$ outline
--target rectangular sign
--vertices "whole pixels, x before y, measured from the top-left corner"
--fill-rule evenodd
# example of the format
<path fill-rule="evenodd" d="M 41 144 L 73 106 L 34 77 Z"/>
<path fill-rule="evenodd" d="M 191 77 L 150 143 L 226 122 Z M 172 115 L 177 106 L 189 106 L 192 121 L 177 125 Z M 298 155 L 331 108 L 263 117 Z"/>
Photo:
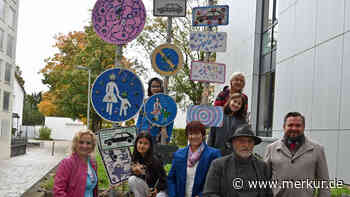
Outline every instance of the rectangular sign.
<path fill-rule="evenodd" d="M 193 8 L 192 11 L 192 25 L 195 26 L 213 26 L 224 25 L 228 25 L 229 19 L 229 6 L 227 5 L 215 5 L 217 6 L 197 7 Z"/>
<path fill-rule="evenodd" d="M 100 130 L 98 134 L 98 137 L 101 147 L 102 150 L 106 150 L 110 149 L 117 148 L 132 146 L 136 137 L 136 127 L 134 126 L 132 127 L 121 127 L 117 128 Z"/>
<path fill-rule="evenodd" d="M 191 66 L 191 70 L 190 79 L 194 81 L 208 82 L 217 83 L 225 83 L 225 64 L 208 62 L 196 61 L 192 61 Z"/>
<path fill-rule="evenodd" d="M 182 17 L 186 16 L 186 0 L 154 0 L 153 3 L 153 15 L 156 16 L 167 16 L 178 17 Z"/>
<path fill-rule="evenodd" d="M 191 50 L 197 51 L 212 52 L 226 52 L 227 34 L 226 32 L 191 32 L 190 35 L 190 40 L 189 42 Z"/>
<path fill-rule="evenodd" d="M 129 148 L 127 147 L 115 149 L 102 150 L 100 146 L 98 146 L 99 151 L 105 168 L 110 182 L 112 184 L 116 184 L 124 181 L 128 179 L 131 174 L 131 154 Z"/>

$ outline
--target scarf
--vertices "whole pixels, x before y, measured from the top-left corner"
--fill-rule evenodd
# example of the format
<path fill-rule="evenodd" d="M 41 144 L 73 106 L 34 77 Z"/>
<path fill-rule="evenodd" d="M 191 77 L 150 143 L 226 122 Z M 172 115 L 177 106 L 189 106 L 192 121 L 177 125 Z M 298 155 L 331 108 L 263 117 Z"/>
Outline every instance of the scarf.
<path fill-rule="evenodd" d="M 296 152 L 299 148 L 300 147 L 304 144 L 305 140 L 305 136 L 303 135 L 302 135 L 292 138 L 288 136 L 284 136 L 284 142 L 287 147 L 288 147 L 291 152 Z"/>
<path fill-rule="evenodd" d="M 196 152 L 193 153 L 191 149 L 191 147 L 189 147 L 188 155 L 187 166 L 191 168 L 195 166 L 195 164 L 199 161 L 202 151 L 203 153 L 204 148 L 204 144 L 202 143 L 199 148 L 198 148 Z"/>

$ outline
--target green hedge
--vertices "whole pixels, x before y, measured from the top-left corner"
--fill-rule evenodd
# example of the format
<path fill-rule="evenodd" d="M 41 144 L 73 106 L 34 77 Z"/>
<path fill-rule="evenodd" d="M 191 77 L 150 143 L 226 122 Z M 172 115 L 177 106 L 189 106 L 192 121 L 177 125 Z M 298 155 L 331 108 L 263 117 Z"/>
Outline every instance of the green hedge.
<path fill-rule="evenodd" d="M 39 129 L 39 139 L 42 140 L 51 140 L 51 129 L 50 129 L 46 127 L 43 127 Z"/>
<path fill-rule="evenodd" d="M 185 133 L 185 129 L 179 128 L 174 128 L 172 134 L 172 138 L 170 143 L 173 144 L 174 144 L 180 147 L 183 147 L 187 145 L 187 139 Z"/>

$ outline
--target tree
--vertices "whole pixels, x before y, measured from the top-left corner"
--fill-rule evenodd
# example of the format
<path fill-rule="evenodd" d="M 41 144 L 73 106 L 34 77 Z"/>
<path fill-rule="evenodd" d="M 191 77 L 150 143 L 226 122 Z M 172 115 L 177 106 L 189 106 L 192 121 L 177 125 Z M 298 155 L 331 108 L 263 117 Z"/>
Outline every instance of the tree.
<path fill-rule="evenodd" d="M 91 81 L 94 81 L 98 75 L 107 69 L 114 67 L 114 62 L 116 54 L 116 46 L 105 42 L 96 35 L 91 25 L 84 27 L 84 31 L 77 31 L 71 32 L 66 35 L 59 34 L 56 38 L 56 44 L 53 46 L 58 49 L 58 53 L 45 60 L 46 66 L 40 71 L 44 76 L 43 83 L 49 86 L 49 91 L 43 94 L 43 100 L 38 106 L 40 111 L 46 115 L 56 115 L 77 119 L 86 120 L 86 116 L 88 96 L 88 72 L 76 68 L 77 65 L 85 66 L 91 70 Z M 132 70 L 139 75 L 145 70 L 143 66 L 136 61 L 132 62 L 122 56 L 121 66 Z M 92 110 L 91 116 L 92 124 L 92 128 L 95 132 L 102 127 L 102 119 Z"/>
<path fill-rule="evenodd" d="M 191 31 L 199 31 L 200 28 L 196 27 L 192 27 L 191 22 L 191 14 L 187 14 L 187 17 L 183 17 L 173 18 L 172 33 L 173 43 L 179 47 L 183 53 L 184 57 L 184 62 L 183 69 L 176 74 L 170 77 L 169 89 L 175 93 L 176 101 L 178 104 L 183 103 L 182 107 L 189 105 L 188 98 L 192 104 L 197 105 L 201 104 L 201 98 L 203 93 L 204 87 L 202 83 L 190 80 L 190 67 L 191 61 L 196 60 L 204 60 L 204 53 L 197 52 L 190 49 L 189 44 L 189 35 Z M 160 43 L 164 42 L 167 38 L 167 22 L 165 18 L 157 17 L 159 18 L 152 18 L 148 20 L 143 31 L 137 39 L 136 46 L 143 48 L 146 54 L 145 57 L 150 57 L 153 51 Z M 214 91 L 213 86 L 209 86 L 209 91 L 210 101 L 212 102 L 213 98 L 211 93 Z M 212 53 L 209 59 L 212 61 L 215 61 L 215 53 Z"/>
<path fill-rule="evenodd" d="M 22 89 L 25 90 L 24 87 L 25 82 L 22 76 L 22 72 L 19 66 L 17 65 L 16 64 L 15 77 L 16 79 Z"/>
<path fill-rule="evenodd" d="M 23 125 L 43 125 L 44 123 L 44 115 L 40 112 L 39 111 L 37 106 L 41 101 L 41 92 L 37 93 L 33 93 L 30 95 L 25 95 L 24 105 L 23 110 L 23 121 L 22 119 Z"/>

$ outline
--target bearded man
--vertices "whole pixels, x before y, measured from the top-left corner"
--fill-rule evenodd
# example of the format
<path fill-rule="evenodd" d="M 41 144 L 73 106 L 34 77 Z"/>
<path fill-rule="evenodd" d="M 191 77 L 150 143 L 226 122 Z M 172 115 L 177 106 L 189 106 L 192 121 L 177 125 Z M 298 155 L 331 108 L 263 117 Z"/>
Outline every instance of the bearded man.
<path fill-rule="evenodd" d="M 303 115 L 298 112 L 288 112 L 284 118 L 284 125 L 283 123 L 284 134 L 283 138 L 269 145 L 264 159 L 268 166 L 269 170 L 272 174 L 272 180 L 278 181 L 280 185 L 277 187 L 272 188 L 275 197 L 315 197 L 315 188 L 319 188 L 318 190 L 317 197 L 330 197 L 330 191 L 328 187 L 328 182 L 329 176 L 326 158 L 323 146 L 311 140 L 304 135 L 305 123 L 305 119 Z"/>
<path fill-rule="evenodd" d="M 233 153 L 224 157 L 219 158 L 213 161 L 208 172 L 202 196 L 209 197 L 272 197 L 272 192 L 270 188 L 264 188 L 252 187 L 249 183 L 249 181 L 267 181 L 269 176 L 266 164 L 261 160 L 255 157 L 253 153 L 254 146 L 262 142 L 261 138 L 257 137 L 248 125 L 243 126 L 238 128 L 228 140 L 233 145 Z"/>

